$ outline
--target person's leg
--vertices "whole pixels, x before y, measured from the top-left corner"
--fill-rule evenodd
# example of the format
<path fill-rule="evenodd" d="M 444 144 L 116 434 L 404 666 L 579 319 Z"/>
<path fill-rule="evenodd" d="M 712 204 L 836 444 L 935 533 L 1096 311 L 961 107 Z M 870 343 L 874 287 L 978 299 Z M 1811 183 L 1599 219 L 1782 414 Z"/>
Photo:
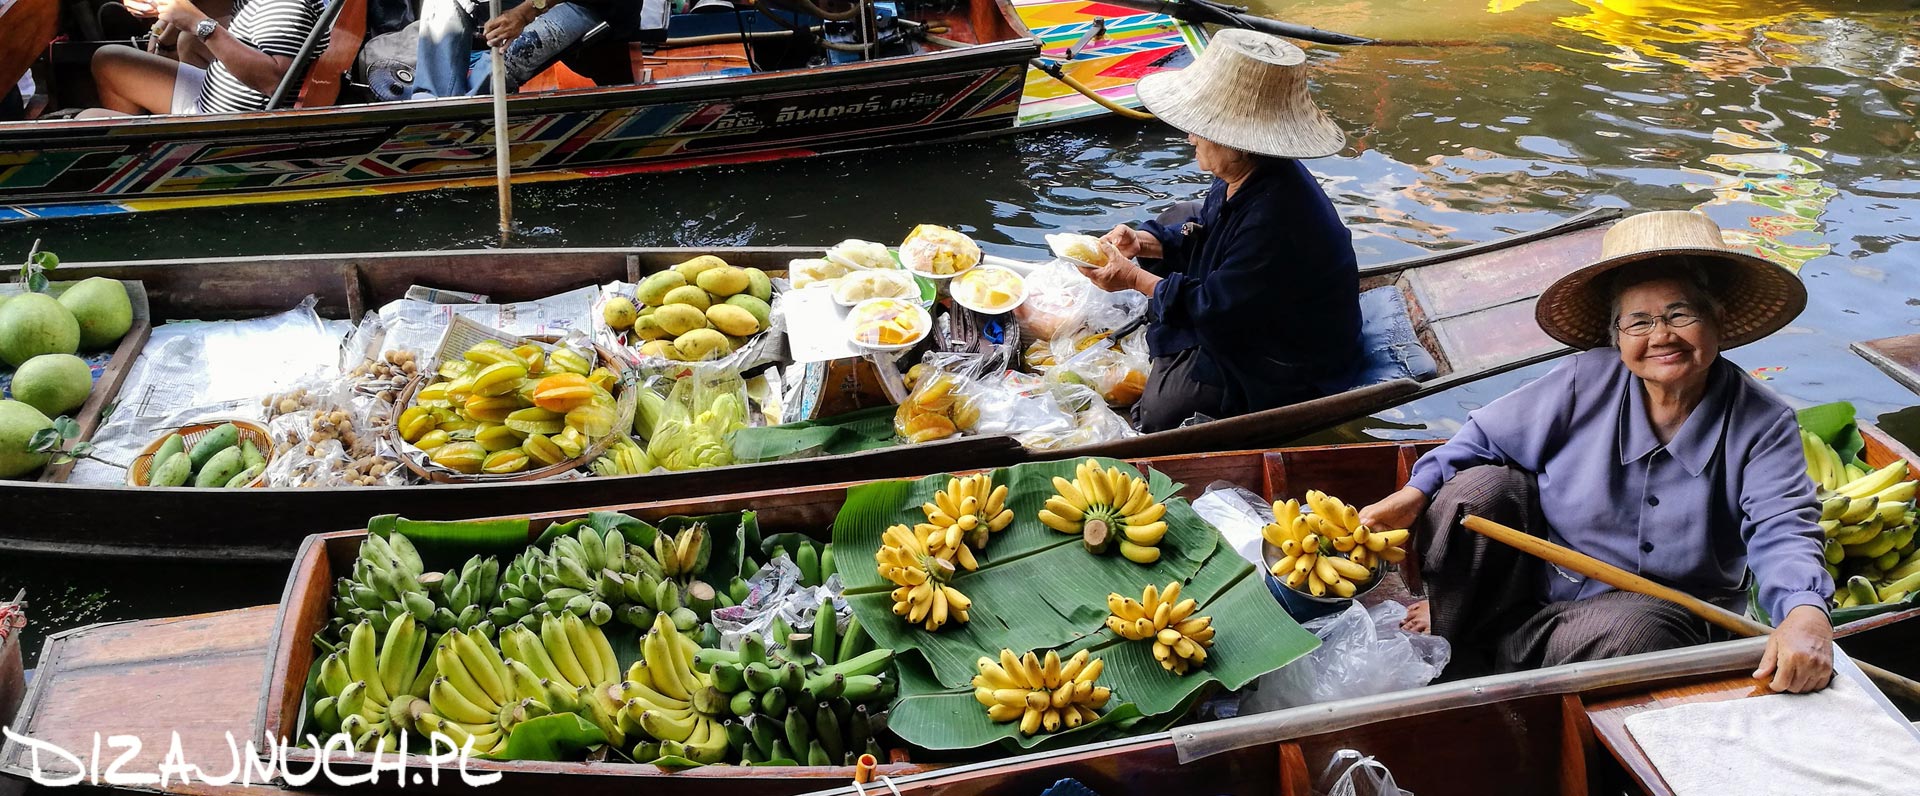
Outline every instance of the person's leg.
<path fill-rule="evenodd" d="M 1464 528 L 1459 522 L 1470 513 L 1544 537 L 1547 527 L 1538 507 L 1534 477 L 1523 471 L 1501 466 L 1481 466 L 1459 472 L 1437 491 L 1415 529 L 1415 547 L 1428 599 L 1423 614 L 1434 634 L 1450 640 L 1455 650 L 1445 675 L 1450 679 L 1475 676 L 1494 670 L 1498 640 L 1538 610 L 1540 565 L 1534 559 Z"/>
<path fill-rule="evenodd" d="M 477 25 L 474 4 L 468 0 L 424 0 L 418 26 L 419 36 L 411 95 L 413 99 L 461 96 L 470 94 L 469 71 L 473 53 L 472 38 Z"/>
<path fill-rule="evenodd" d="M 167 113 L 172 111 L 176 78 L 181 65 L 170 59 L 123 45 L 108 45 L 95 51 L 91 65 L 102 109 L 111 112 L 106 114 L 80 114 L 84 119 L 101 116 Z"/>
<path fill-rule="evenodd" d="M 585 7 L 574 3 L 560 3 L 542 13 L 506 48 L 503 57 L 507 72 L 509 90 L 514 90 L 558 60 L 561 53 L 578 41 L 601 22 L 600 15 Z"/>
<path fill-rule="evenodd" d="M 1200 381 L 1194 374 L 1202 350 L 1194 348 L 1168 356 L 1153 358 L 1145 386 L 1140 397 L 1131 409 L 1131 418 L 1135 426 L 1145 434 L 1175 428 L 1197 413 L 1216 418 L 1222 416 L 1224 393 L 1220 388 Z"/>
<path fill-rule="evenodd" d="M 1630 592 L 1610 591 L 1589 599 L 1551 604 L 1500 642 L 1502 669 L 1519 670 L 1597 660 L 1696 645 L 1710 640 L 1710 625 L 1670 601 Z"/>

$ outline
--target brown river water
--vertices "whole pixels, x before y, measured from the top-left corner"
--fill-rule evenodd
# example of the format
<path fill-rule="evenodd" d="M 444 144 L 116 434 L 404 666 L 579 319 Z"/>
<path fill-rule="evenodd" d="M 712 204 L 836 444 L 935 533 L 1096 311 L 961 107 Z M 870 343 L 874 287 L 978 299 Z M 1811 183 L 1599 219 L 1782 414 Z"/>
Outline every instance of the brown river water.
<path fill-rule="evenodd" d="M 1737 239 L 1798 270 L 1812 292 L 1808 310 L 1787 330 L 1729 355 L 1799 406 L 1843 399 L 1909 442 L 1920 442 L 1920 401 L 1847 351 L 1848 342 L 1920 331 L 1920 162 L 1915 119 L 1920 90 L 1920 8 L 1906 1 L 1663 0 L 1303 0 L 1256 9 L 1292 21 L 1395 41 L 1390 46 L 1310 49 L 1319 100 L 1352 136 L 1346 153 L 1312 162 L 1353 231 L 1363 263 L 1390 260 L 1539 228 L 1588 208 L 1704 209 Z M 921 221 L 952 225 L 1006 256 L 1037 256 L 1047 232 L 1100 230 L 1139 219 L 1206 189 L 1182 135 L 1159 124 L 1107 120 L 1021 136 L 797 161 L 515 189 L 519 246 L 826 244 L 849 236 L 892 241 Z M 494 204 L 488 189 L 0 227 L 0 252 L 24 252 L 34 238 L 70 260 L 493 246 Z M 51 630 L 110 619 L 152 617 L 273 602 L 285 577 L 284 567 L 192 566 L 0 560 L 0 595 L 27 587 L 35 604 L 32 648 Z M 1444 436 L 1471 410 L 1544 371 L 1542 366 L 1434 397 L 1316 437 L 1321 441 Z M 208 522 L 271 521 L 265 518 L 209 517 Z"/>

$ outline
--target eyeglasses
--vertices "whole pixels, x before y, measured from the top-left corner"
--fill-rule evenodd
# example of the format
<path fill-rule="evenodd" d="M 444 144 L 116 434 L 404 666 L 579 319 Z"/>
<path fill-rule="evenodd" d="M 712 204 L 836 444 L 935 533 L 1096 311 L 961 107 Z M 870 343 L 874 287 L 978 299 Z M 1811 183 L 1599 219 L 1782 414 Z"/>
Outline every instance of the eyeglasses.
<path fill-rule="evenodd" d="M 1629 322 L 1616 327 L 1621 333 L 1637 337 L 1646 336 L 1652 333 L 1658 324 L 1664 322 L 1669 328 L 1676 329 L 1688 327 L 1699 322 L 1702 318 L 1692 310 L 1676 309 L 1662 316 L 1652 316 L 1641 314 L 1630 316 Z"/>

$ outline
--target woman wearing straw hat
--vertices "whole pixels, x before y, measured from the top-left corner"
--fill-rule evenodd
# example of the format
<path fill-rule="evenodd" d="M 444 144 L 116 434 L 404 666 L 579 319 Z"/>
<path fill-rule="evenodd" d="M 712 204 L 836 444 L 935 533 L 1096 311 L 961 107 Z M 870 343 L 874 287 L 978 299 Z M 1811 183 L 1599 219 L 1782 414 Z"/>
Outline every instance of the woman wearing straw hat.
<path fill-rule="evenodd" d="M 1153 361 L 1147 385 L 1133 412 L 1143 432 L 1173 428 L 1196 414 L 1218 419 L 1333 394 L 1349 387 L 1360 362 L 1357 270 L 1350 235 L 1316 180 L 1297 159 L 1332 155 L 1346 146 L 1343 132 L 1314 104 L 1307 87 L 1303 52 L 1278 38 L 1242 30 L 1221 30 L 1191 68 L 1147 76 L 1138 83 L 1139 98 L 1161 119 L 1190 134 L 1199 168 L 1216 179 L 1195 216 L 1149 222 L 1138 230 L 1120 224 L 1103 238 L 1107 265 L 1085 270 L 1095 283 L 1106 290 L 1136 289 L 1150 297 L 1147 338 Z"/>
<path fill-rule="evenodd" d="M 1417 527 L 1429 605 L 1411 621 L 1455 642 L 1456 677 L 1483 669 L 1516 670 L 1679 647 L 1708 641 L 1714 632 L 1673 603 L 1608 587 L 1530 558 L 1459 527 L 1469 513 L 1501 521 L 1736 611 L 1743 607 L 1747 571 L 1757 579 L 1759 603 L 1778 623 L 1756 675 L 1777 691 L 1818 691 L 1831 677 L 1831 631 L 1825 608 L 1834 587 L 1823 565 L 1819 505 L 1807 474 L 1793 411 L 1719 353 L 1764 337 L 1784 326 L 1806 306 L 1806 291 L 1794 274 L 1757 257 L 1727 247 L 1715 222 L 1696 212 L 1652 212 L 1622 220 L 1604 236 L 1602 260 L 1558 280 L 1539 298 L 1536 320 L 1550 336 L 1581 351 L 1548 374 L 1474 412 L 1453 439 L 1418 460 L 1408 486 L 1359 513 L 1373 527 Z"/>

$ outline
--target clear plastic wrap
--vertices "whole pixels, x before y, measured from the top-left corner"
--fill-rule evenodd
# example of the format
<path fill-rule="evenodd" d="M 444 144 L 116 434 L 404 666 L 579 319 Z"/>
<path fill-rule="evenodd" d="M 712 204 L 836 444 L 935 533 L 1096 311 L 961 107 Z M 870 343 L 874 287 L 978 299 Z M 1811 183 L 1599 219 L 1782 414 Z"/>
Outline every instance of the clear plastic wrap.
<path fill-rule="evenodd" d="M 979 428 L 982 419 L 980 407 L 974 402 L 978 392 L 969 392 L 971 386 L 989 366 L 988 358 L 973 354 L 957 354 L 929 352 L 906 375 L 911 389 L 896 411 L 894 425 L 896 435 L 910 443 L 923 443 L 949 438 Z"/>
<path fill-rule="evenodd" d="M 1087 386 L 1095 391 L 1108 406 L 1127 407 L 1136 402 L 1143 393 L 1151 363 L 1143 331 L 1135 331 L 1115 344 L 1102 332 L 1087 334 L 1071 345 L 1085 345 L 1079 350 L 1059 360 L 1046 372 L 1050 379 Z M 1053 351 L 1058 352 L 1067 348 L 1064 337 L 1055 341 Z"/>
<path fill-rule="evenodd" d="M 1219 481 L 1208 485 L 1203 495 L 1191 503 L 1193 510 L 1220 532 L 1225 540 L 1240 556 L 1264 570 L 1266 566 L 1263 550 L 1263 528 L 1274 520 L 1271 505 L 1255 493 L 1231 482 Z"/>
<path fill-rule="evenodd" d="M 796 632 L 810 632 L 822 600 L 834 600 L 837 628 L 844 630 L 852 615 L 851 605 L 843 598 L 843 586 L 838 574 L 832 575 L 818 587 L 800 586 L 800 569 L 787 555 L 781 554 L 762 567 L 748 580 L 749 596 L 739 605 L 713 610 L 712 619 L 720 633 L 722 649 L 735 650 L 747 635 L 759 636 L 771 649 L 777 647 L 771 635 L 775 617 L 782 619 Z"/>
<path fill-rule="evenodd" d="M 689 470 L 731 465 L 735 462 L 729 436 L 749 423 L 747 385 L 739 371 L 718 363 L 690 364 L 675 373 L 654 375 L 638 386 L 634 432 L 647 440 L 647 452 L 656 464 L 669 470 Z"/>
<path fill-rule="evenodd" d="M 1399 627 L 1407 614 L 1404 606 L 1388 600 L 1367 609 L 1356 600 L 1347 610 L 1309 621 L 1302 626 L 1320 637 L 1322 644 L 1308 655 L 1279 670 L 1261 677 L 1255 690 L 1243 694 L 1241 713 L 1254 713 L 1405 690 L 1426 685 L 1441 673 L 1450 658 L 1450 644 L 1441 637 L 1408 632 Z"/>
<path fill-rule="evenodd" d="M 356 374 L 337 379 L 315 378 L 260 400 L 277 453 L 267 469 L 268 485 L 278 487 L 394 486 L 408 483 L 408 476 L 395 451 L 383 441 L 379 430 L 390 418 L 392 404 L 380 399 L 392 377 L 374 377 L 375 369 L 370 366 Z M 409 352 L 394 352 L 381 358 L 389 375 L 395 372 L 392 360 L 411 362 Z"/>
<path fill-rule="evenodd" d="M 1323 796 L 1415 796 L 1412 792 L 1399 788 L 1387 766 L 1372 756 L 1350 749 L 1343 749 L 1334 753 L 1314 784 L 1314 793 Z"/>

